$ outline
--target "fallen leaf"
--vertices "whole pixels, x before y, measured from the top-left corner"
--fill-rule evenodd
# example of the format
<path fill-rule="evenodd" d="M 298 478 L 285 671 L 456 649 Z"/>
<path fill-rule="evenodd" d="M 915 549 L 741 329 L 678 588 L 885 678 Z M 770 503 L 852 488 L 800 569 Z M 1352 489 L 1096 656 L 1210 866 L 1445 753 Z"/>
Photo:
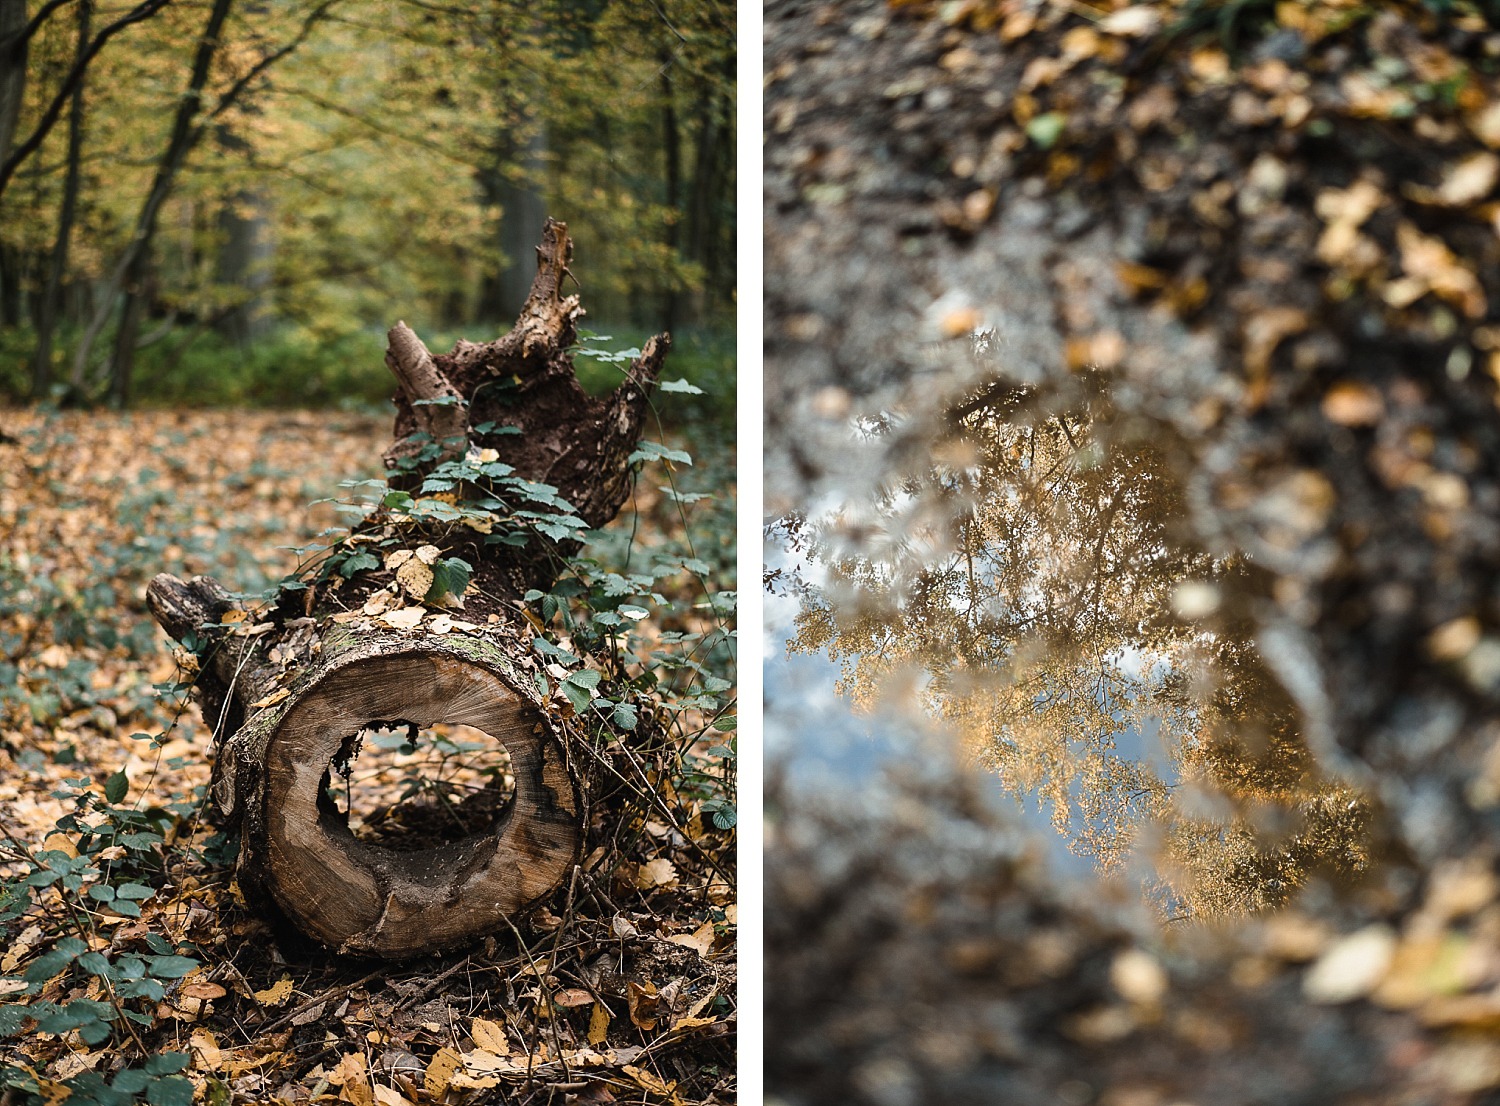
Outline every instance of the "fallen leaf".
<path fill-rule="evenodd" d="M 417 600 L 423 599 L 431 589 L 433 582 L 433 573 L 428 564 L 414 558 L 403 563 L 396 572 L 396 580 L 407 593 Z"/>
<path fill-rule="evenodd" d="M 624 1065 L 621 1070 L 632 1079 L 644 1090 L 663 1097 L 672 1097 L 677 1081 L 666 1082 L 653 1074 L 633 1065 Z"/>
<path fill-rule="evenodd" d="M 1116 991 L 1127 1001 L 1137 1005 L 1156 1006 L 1166 994 L 1168 987 L 1168 978 L 1159 963 L 1150 954 L 1138 949 L 1130 949 L 1117 954 L 1110 967 L 1110 979 Z"/>
<path fill-rule="evenodd" d="M 555 1006 L 571 1008 L 587 1005 L 595 1000 L 587 991 L 580 989 L 566 989 L 554 996 L 552 1001 Z"/>
<path fill-rule="evenodd" d="M 1397 239 L 1405 274 L 1421 288 L 1414 296 L 1410 294 L 1413 289 L 1400 286 L 1400 281 L 1387 288 L 1386 300 L 1394 306 L 1405 306 L 1429 290 L 1460 309 L 1468 318 L 1475 319 L 1482 317 L 1487 310 L 1487 300 L 1477 277 L 1464 266 L 1441 238 L 1423 234 L 1414 224 L 1403 222 L 1397 227 Z"/>
<path fill-rule="evenodd" d="M 200 1070 L 214 1071 L 218 1069 L 223 1059 L 223 1054 L 213 1033 L 201 1028 L 192 1031 L 189 1040 L 189 1045 L 195 1057 L 194 1067 Z"/>
<path fill-rule="evenodd" d="M 1488 152 L 1479 152 L 1448 168 L 1437 190 L 1437 197 L 1441 202 L 1453 207 L 1467 207 L 1485 198 L 1491 193 L 1500 177 L 1500 157 Z"/>
<path fill-rule="evenodd" d="M 587 1036 L 587 1040 L 590 1045 L 597 1045 L 602 1043 L 606 1040 L 611 1019 L 609 1013 L 601 1003 L 595 1003 L 591 1016 Z"/>
<path fill-rule="evenodd" d="M 253 997 L 260 1004 L 264 1006 L 280 1006 L 285 1004 L 292 995 L 295 986 L 290 976 L 284 976 L 266 990 L 254 992 Z"/>
<path fill-rule="evenodd" d="M 689 934 L 676 934 L 666 938 L 669 942 L 681 945 L 692 949 L 705 958 L 712 952 L 716 937 L 715 926 L 711 923 L 705 923 Z"/>
<path fill-rule="evenodd" d="M 510 1051 L 510 1045 L 502 1024 L 481 1018 L 474 1018 L 471 1027 L 471 1036 L 476 1046 L 483 1051 L 499 1056 L 507 1056 Z"/>
<path fill-rule="evenodd" d="M 1106 33 L 1126 37 L 1142 37 L 1152 34 L 1161 26 L 1161 15 L 1156 9 L 1143 5 L 1136 5 L 1116 11 L 1098 22 L 1097 27 Z"/>
<path fill-rule="evenodd" d="M 1363 997 L 1374 991 L 1386 974 L 1392 962 L 1396 948 L 1395 934 L 1386 926 L 1374 925 L 1365 928 L 1340 940 L 1322 954 L 1309 970 L 1303 981 L 1303 993 L 1309 1002 L 1328 1005 L 1344 1003 Z"/>
<path fill-rule="evenodd" d="M 627 997 L 630 1019 L 637 1028 L 647 1031 L 653 1030 L 657 1022 L 657 1009 L 659 1002 L 658 991 L 653 983 L 639 984 L 634 981 L 627 981 Z"/>
<path fill-rule="evenodd" d="M 673 864 L 665 858 L 659 858 L 642 865 L 637 875 L 636 886 L 643 891 L 659 887 L 669 886 L 677 880 L 677 873 Z"/>
<path fill-rule="evenodd" d="M 462 1065 L 460 1054 L 454 1049 L 446 1047 L 438 1050 L 426 1068 L 423 1087 L 426 1093 L 434 1098 L 441 1098 L 446 1092 L 453 1076 Z"/>
<path fill-rule="evenodd" d="M 251 704 L 252 709 L 257 709 L 269 707 L 281 702 L 288 698 L 290 694 L 290 690 L 284 687 L 275 691 L 261 699 Z"/>
<path fill-rule="evenodd" d="M 1321 406 L 1324 416 L 1335 424 L 1348 427 L 1372 426 L 1378 423 L 1385 414 L 1384 402 L 1379 390 L 1364 382 L 1342 381 L 1333 385 L 1324 396 Z"/>
<path fill-rule="evenodd" d="M 427 613 L 425 609 L 419 606 L 410 606 L 384 614 L 377 620 L 382 624 L 394 629 L 405 630 L 412 630 L 420 623 Z"/>
<path fill-rule="evenodd" d="M 1434 659 L 1441 661 L 1454 661 L 1462 659 L 1479 643 L 1482 635 L 1481 623 L 1472 616 L 1464 616 L 1445 623 L 1434 630 L 1427 639 L 1428 650 Z"/>

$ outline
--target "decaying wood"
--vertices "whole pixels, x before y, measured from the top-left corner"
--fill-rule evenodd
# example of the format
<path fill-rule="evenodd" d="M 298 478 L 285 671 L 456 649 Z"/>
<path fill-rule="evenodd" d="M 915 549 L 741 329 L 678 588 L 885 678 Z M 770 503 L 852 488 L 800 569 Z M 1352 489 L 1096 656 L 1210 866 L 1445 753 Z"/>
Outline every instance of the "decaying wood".
<path fill-rule="evenodd" d="M 422 531 L 379 510 L 355 531 L 354 542 L 436 546 L 473 563 L 476 583 L 463 634 L 396 630 L 363 614 L 368 596 L 391 583 L 385 568 L 298 582 L 263 610 L 246 611 L 213 579 L 158 575 L 148 588 L 148 606 L 163 630 L 188 647 L 199 667 L 196 689 L 215 736 L 214 807 L 242 835 L 238 878 L 246 892 L 278 910 L 304 934 L 339 952 L 397 958 L 439 950 L 508 928 L 507 921 L 552 894 L 577 862 L 586 812 L 585 785 L 576 756 L 531 675 L 533 630 L 521 614 L 526 588 L 551 586 L 570 548 L 533 533 L 524 547 L 488 544 L 470 530 Z M 576 297 L 562 294 L 572 250 L 564 224 L 549 220 L 538 250 L 538 275 L 515 328 L 495 342 L 459 342 L 450 354 L 433 355 L 404 322 L 391 329 L 386 360 L 399 384 L 395 437 L 384 458 L 416 467 L 394 479 L 412 488 L 441 461 L 490 448 L 523 479 L 554 485 L 588 526 L 601 526 L 617 513 L 629 491 L 630 456 L 669 342 L 665 334 L 650 340 L 612 396 L 591 398 L 578 385 L 569 354 L 582 311 Z M 374 724 L 426 727 L 446 722 L 474 727 L 506 746 L 515 779 L 515 798 L 489 832 L 410 853 L 359 840 L 323 792 L 331 769 Z M 422 450 L 431 441 L 440 445 L 435 458 Z"/>

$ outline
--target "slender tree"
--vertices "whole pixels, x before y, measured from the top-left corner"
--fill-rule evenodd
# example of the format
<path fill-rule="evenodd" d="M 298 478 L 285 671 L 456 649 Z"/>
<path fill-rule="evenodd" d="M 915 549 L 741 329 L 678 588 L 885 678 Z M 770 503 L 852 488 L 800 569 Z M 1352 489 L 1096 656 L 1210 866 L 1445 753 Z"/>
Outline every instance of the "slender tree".
<path fill-rule="evenodd" d="M 47 279 L 37 317 L 37 342 L 33 365 L 32 395 L 38 399 L 46 395 L 52 384 L 52 350 L 63 280 L 66 274 L 70 243 L 77 213 L 83 145 L 84 101 L 85 80 L 80 79 L 73 91 L 69 114 L 67 166 L 57 231 L 51 256 Z M 78 36 L 74 65 L 87 52 L 93 0 L 80 0 L 78 11 Z"/>

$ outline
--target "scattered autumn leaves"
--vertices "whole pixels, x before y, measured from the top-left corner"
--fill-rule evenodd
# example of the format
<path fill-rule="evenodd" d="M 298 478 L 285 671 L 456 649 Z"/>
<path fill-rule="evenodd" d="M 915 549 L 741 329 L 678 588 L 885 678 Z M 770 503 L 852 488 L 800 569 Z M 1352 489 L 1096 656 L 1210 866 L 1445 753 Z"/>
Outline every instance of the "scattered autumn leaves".
<path fill-rule="evenodd" d="M 21 1064 L 63 1101 L 68 1081 L 168 1052 L 188 1056 L 183 1072 L 202 1101 L 336 1101 L 374 1105 L 478 1101 L 499 1086 L 519 1101 L 547 1099 L 561 1083 L 587 1101 L 715 1102 L 733 1099 L 734 908 L 732 885 L 703 866 L 702 814 L 685 810 L 681 824 L 699 833 L 694 847 L 668 822 L 643 820 L 592 851 L 563 918 L 541 909 L 516 932 L 498 935 L 464 958 L 377 969 L 307 956 L 247 912 L 217 839 L 196 808 L 208 778 L 208 726 L 170 688 L 179 666 L 144 610 L 143 587 L 154 572 L 210 573 L 243 590 L 258 591 L 298 566 L 296 551 L 342 520 L 334 507 L 307 504 L 336 493 L 340 481 L 365 475 L 384 422 L 356 416 L 234 412 L 77 414 L 7 411 L 0 479 L 0 659 L 15 675 L 0 687 L 0 828 L 11 842 L 74 856 L 79 842 L 53 825 L 73 804 L 57 795 L 64 779 L 89 778 L 114 801 L 166 812 L 160 877 L 140 900 L 90 898 L 87 948 L 118 958 L 174 947 L 196 952 L 125 1047 L 92 1048 L 73 1031 L 27 1032 L 0 1042 L 0 1063 Z M 32 1002 L 15 984 L 59 939 L 52 898 L 6 933 L 0 1003 Z M 399 610 L 433 601 L 435 558 L 421 548 L 395 555 Z M 99 982 L 61 972 L 34 999 L 60 1002 L 100 997 Z"/>

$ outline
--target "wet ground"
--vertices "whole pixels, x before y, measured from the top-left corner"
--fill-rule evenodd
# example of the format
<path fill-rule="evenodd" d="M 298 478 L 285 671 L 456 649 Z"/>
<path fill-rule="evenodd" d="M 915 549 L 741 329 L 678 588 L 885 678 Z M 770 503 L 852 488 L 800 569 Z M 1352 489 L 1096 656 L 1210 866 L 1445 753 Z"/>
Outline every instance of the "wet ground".
<path fill-rule="evenodd" d="M 836 694 L 855 706 L 894 768 L 883 777 L 788 771 L 774 800 L 770 861 L 773 1090 L 791 1101 L 1201 1102 L 1478 1102 L 1500 1085 L 1500 912 L 1494 868 L 1500 777 L 1500 436 L 1493 360 L 1500 243 L 1490 225 L 1498 37 L 1483 19 L 1390 3 L 1333 21 L 1330 5 L 1239 5 L 1212 27 L 1188 17 L 1213 5 L 1144 4 L 1109 17 L 1088 6 L 781 4 L 767 8 L 767 432 L 774 593 L 789 611 L 793 656 L 768 676 L 770 742 L 809 760 Z M 925 721 L 952 753 L 906 755 L 900 734 Z M 1087 866 L 1057 864 L 1057 842 Z"/>

